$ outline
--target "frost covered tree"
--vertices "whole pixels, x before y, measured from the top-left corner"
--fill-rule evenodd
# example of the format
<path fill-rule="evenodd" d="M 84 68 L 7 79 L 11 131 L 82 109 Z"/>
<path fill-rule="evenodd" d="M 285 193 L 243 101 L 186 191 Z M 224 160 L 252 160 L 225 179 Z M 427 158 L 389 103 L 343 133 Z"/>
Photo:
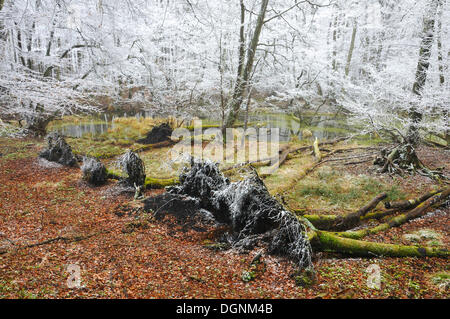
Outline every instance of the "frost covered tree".
<path fill-rule="evenodd" d="M 410 127 L 421 135 L 430 133 L 444 136 L 448 130 L 449 87 L 448 72 L 449 33 L 447 24 L 443 23 L 449 19 L 448 1 L 379 0 L 371 2 L 334 0 L 295 1 L 291 0 L 227 0 L 223 1 L 157 0 L 124 1 L 114 0 L 56 0 L 16 1 L 4 0 L 0 11 L 1 45 L 1 113 L 3 119 L 27 119 L 27 125 L 42 126 L 54 116 L 92 110 L 94 106 L 121 106 L 131 104 L 160 111 L 186 113 L 194 111 L 219 114 L 226 127 L 252 105 L 252 96 L 267 97 L 300 116 L 305 111 L 331 106 L 348 113 L 382 135 L 406 136 Z M 416 71 L 426 73 L 426 82 L 416 81 Z M 413 92 L 411 85 L 418 82 L 420 95 Z M 43 125 L 34 124 L 34 118 L 43 118 Z M 429 48 L 420 54 L 421 43 Z M 418 122 L 415 113 L 422 115 Z"/>
<path fill-rule="evenodd" d="M 0 114 L 3 119 L 14 119 L 20 122 L 24 121 L 28 130 L 39 135 L 44 135 L 48 122 L 58 116 L 79 112 L 91 111 L 97 109 L 84 101 L 84 95 L 75 89 L 77 82 L 77 77 L 72 71 L 73 65 L 66 59 L 74 48 L 87 46 L 86 44 L 78 45 L 73 44 L 70 35 L 75 30 L 68 30 L 66 22 L 69 16 L 69 12 L 63 1 L 4 1 L 0 12 L 2 36 L 0 40 L 2 53 L 0 60 L 0 86 L 2 93 L 0 100 Z"/>

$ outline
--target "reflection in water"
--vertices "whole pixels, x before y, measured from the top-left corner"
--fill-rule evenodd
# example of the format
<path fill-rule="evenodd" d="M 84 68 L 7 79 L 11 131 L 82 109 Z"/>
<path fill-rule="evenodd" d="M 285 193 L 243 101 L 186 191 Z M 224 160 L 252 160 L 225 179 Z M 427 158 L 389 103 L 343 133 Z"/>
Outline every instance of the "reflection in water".
<path fill-rule="evenodd" d="M 100 134 L 107 132 L 108 128 L 112 127 L 113 123 L 100 123 L 102 124 L 94 123 L 80 123 L 82 124 L 70 125 L 66 125 L 56 130 L 60 133 L 66 136 L 75 137 L 79 138 L 80 136 L 81 138 L 83 134 L 89 133 L 93 135 Z"/>
<path fill-rule="evenodd" d="M 88 122 L 70 125 L 64 125 L 56 130 L 66 136 L 75 137 L 80 137 L 84 134 L 89 133 L 93 135 L 97 135 L 107 132 L 109 128 L 114 128 L 114 118 L 121 117 L 152 118 L 159 115 L 149 111 L 144 111 L 133 114 L 128 113 L 104 113 L 100 115 L 92 117 L 92 122 Z M 264 123 L 264 127 L 271 128 L 280 128 L 280 141 L 289 141 L 292 136 L 298 136 L 299 139 L 302 139 L 302 130 L 307 126 L 302 124 L 297 120 L 292 117 L 282 113 L 272 113 L 268 114 L 255 114 L 249 115 L 249 122 Z M 320 115 L 308 118 L 308 128 L 311 132 L 314 138 L 316 137 L 321 140 L 331 139 L 345 135 L 345 130 L 351 130 L 351 127 L 347 124 L 345 119 L 341 118 L 336 118 L 332 116 Z M 240 120 L 243 121 L 242 117 Z"/>

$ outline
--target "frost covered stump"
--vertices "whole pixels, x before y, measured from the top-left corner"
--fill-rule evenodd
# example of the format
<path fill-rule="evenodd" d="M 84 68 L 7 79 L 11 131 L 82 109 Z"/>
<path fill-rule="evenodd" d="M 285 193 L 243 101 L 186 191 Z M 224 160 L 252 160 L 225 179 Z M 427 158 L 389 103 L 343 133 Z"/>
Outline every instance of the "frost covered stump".
<path fill-rule="evenodd" d="M 82 164 L 81 169 L 83 175 L 83 179 L 89 183 L 96 186 L 106 183 L 108 176 L 107 171 L 105 165 L 95 158 L 89 157 L 85 157 Z"/>
<path fill-rule="evenodd" d="M 137 140 L 138 143 L 145 144 L 152 144 L 161 142 L 165 141 L 169 141 L 173 131 L 171 127 L 168 123 L 162 123 L 161 125 L 153 127 L 151 131 L 148 132 L 145 138 Z"/>
<path fill-rule="evenodd" d="M 60 134 L 56 132 L 50 132 L 46 138 L 48 143 L 47 148 L 42 151 L 39 156 L 49 161 L 58 163 L 67 166 L 78 166 L 77 161 L 73 153 L 71 148 Z"/>
<path fill-rule="evenodd" d="M 142 160 L 135 152 L 129 150 L 119 158 L 117 162 L 119 166 L 128 177 L 122 180 L 121 179 L 121 183 L 127 186 L 135 187 L 142 186 L 145 184 L 146 177 L 144 164 Z"/>
<path fill-rule="evenodd" d="M 258 245 L 265 245 L 270 253 L 288 257 L 295 262 L 302 269 L 311 267 L 311 249 L 304 225 L 291 213 L 285 210 L 282 205 L 270 195 L 261 179 L 256 175 L 239 182 L 232 183 L 222 175 L 215 163 L 192 160 L 190 169 L 186 169 L 180 176 L 180 186 L 168 187 L 168 193 L 144 200 L 146 209 L 161 210 L 179 217 L 184 216 L 188 218 L 197 218 L 214 221 L 218 224 L 226 225 L 229 231 L 220 239 L 239 249 L 251 249 Z M 191 199 L 187 202 L 198 202 L 198 209 L 195 204 L 189 208 L 181 209 L 183 213 L 177 212 L 177 209 L 171 210 L 164 207 L 178 196 L 182 196 Z"/>

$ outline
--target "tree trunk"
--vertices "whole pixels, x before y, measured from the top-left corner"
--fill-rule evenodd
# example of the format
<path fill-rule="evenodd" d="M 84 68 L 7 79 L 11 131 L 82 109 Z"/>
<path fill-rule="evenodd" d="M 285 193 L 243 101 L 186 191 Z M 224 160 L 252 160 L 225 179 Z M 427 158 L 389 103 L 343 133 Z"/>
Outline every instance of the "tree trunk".
<path fill-rule="evenodd" d="M 249 77 L 252 71 L 256 50 L 258 45 L 261 32 L 264 24 L 264 20 L 269 0 L 262 0 L 259 14 L 257 19 L 257 23 L 254 31 L 250 46 L 247 50 L 247 60 L 245 64 L 245 68 L 242 69 L 242 75 L 238 74 L 235 85 L 233 96 L 231 102 L 231 108 L 226 120 L 222 129 L 224 130 L 228 127 L 231 127 L 237 119 L 238 114 L 243 101 L 243 96 L 248 87 Z M 239 66 L 242 68 L 244 64 L 242 59 L 243 55 L 242 47 L 243 31 L 244 27 L 242 23 L 240 31 L 240 37 L 241 41 L 239 55 Z M 245 9 L 241 0 L 241 22 L 243 21 L 243 17 L 245 13 Z"/>
<path fill-rule="evenodd" d="M 427 73 L 429 66 L 429 61 L 431 54 L 433 42 L 434 34 L 435 17 L 437 12 L 438 0 L 431 0 L 428 11 L 424 18 L 422 37 L 419 53 L 419 58 L 414 82 L 412 92 L 420 98 L 427 79 Z M 418 108 L 419 105 L 413 104 L 410 110 L 409 115 L 412 121 L 407 134 L 407 142 L 414 146 L 419 142 L 419 124 L 422 119 L 422 114 Z"/>
<path fill-rule="evenodd" d="M 347 61 L 345 69 L 345 76 L 348 76 L 350 68 L 350 66 L 354 49 L 356 36 L 357 28 L 357 23 L 355 20 L 352 32 L 351 41 L 347 57 Z"/>
<path fill-rule="evenodd" d="M 442 0 L 439 0 L 439 11 L 437 19 L 437 57 L 438 61 L 439 79 L 440 85 L 443 86 L 445 81 L 444 74 L 443 56 L 442 53 L 442 21 L 443 5 Z"/>

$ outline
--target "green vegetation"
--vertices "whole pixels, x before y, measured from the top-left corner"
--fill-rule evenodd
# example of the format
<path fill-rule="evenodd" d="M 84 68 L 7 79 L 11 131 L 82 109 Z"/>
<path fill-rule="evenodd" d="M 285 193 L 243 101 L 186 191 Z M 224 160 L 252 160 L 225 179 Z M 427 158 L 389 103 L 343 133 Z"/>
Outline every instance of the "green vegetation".
<path fill-rule="evenodd" d="M 329 210 L 352 211 L 362 206 L 374 197 L 382 192 L 386 192 L 388 196 L 387 200 L 395 200 L 404 199 L 406 194 L 401 191 L 399 185 L 387 185 L 376 179 L 365 175 L 354 176 L 331 168 L 332 167 L 323 166 L 314 173 L 300 180 L 293 191 L 287 199 L 291 207 L 296 208 Z"/>

